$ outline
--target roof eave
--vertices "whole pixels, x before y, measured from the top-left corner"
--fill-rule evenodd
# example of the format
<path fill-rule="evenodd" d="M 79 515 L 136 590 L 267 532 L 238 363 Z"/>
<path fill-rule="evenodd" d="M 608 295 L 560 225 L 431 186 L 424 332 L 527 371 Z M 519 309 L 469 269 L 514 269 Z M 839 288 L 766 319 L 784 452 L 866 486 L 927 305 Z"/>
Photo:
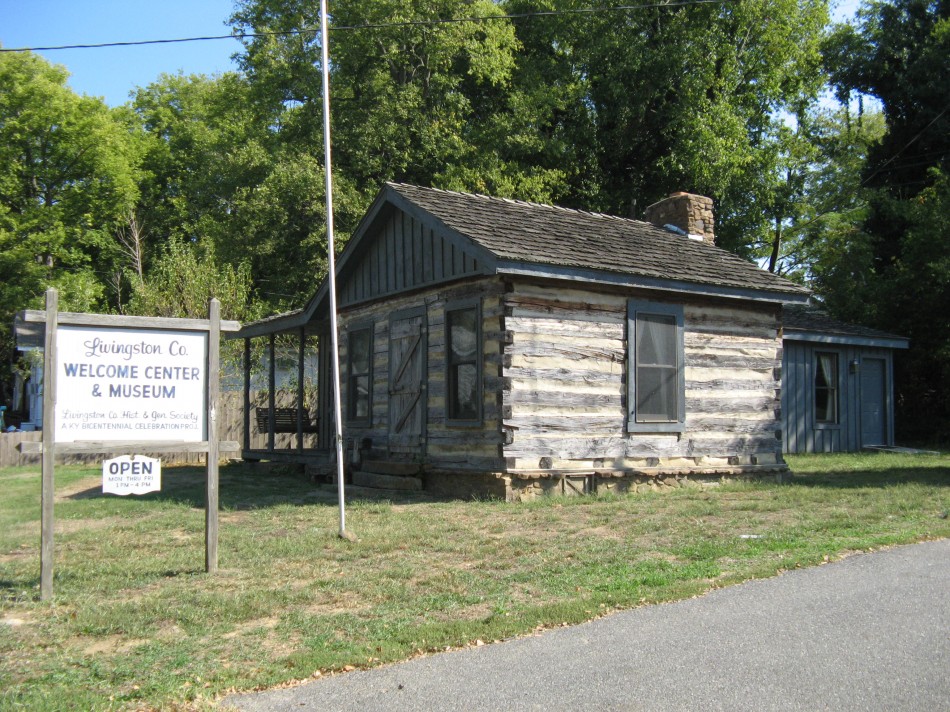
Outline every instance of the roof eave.
<path fill-rule="evenodd" d="M 250 338 L 294 331 L 298 331 L 301 327 L 305 327 L 309 320 L 305 310 L 299 309 L 293 311 L 245 324 L 236 332 L 227 335 L 227 338 L 232 339 Z"/>
<path fill-rule="evenodd" d="M 799 330 L 786 328 L 783 333 L 783 338 L 789 340 L 834 345 L 848 345 L 880 348 L 909 349 L 909 339 L 895 336 L 863 336 L 843 334 L 831 334 L 814 331 Z"/>
<path fill-rule="evenodd" d="M 512 261 L 499 263 L 496 270 L 499 274 L 535 277 L 633 288 L 637 288 L 688 294 L 694 296 L 706 296 L 772 303 L 807 303 L 811 293 L 803 287 L 800 291 L 785 291 L 751 287 L 736 287 L 620 273 L 574 267 L 551 265 L 533 265 L 529 263 Z"/>

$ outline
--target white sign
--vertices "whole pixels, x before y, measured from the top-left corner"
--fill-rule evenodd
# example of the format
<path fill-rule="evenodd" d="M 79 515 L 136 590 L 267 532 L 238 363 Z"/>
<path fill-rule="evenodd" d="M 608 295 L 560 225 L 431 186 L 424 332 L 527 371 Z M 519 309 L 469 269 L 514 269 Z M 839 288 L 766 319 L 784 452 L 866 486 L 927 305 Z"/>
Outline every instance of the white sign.
<path fill-rule="evenodd" d="M 135 456 L 123 455 L 103 462 L 103 477 L 102 492 L 119 495 L 142 494 L 161 490 L 161 460 L 142 456 Z"/>
<path fill-rule="evenodd" d="M 169 441 L 200 442 L 205 440 L 207 333 L 202 332 L 67 326 L 59 326 L 57 333 L 57 367 L 55 421 L 55 441 L 62 442 L 107 441 Z"/>

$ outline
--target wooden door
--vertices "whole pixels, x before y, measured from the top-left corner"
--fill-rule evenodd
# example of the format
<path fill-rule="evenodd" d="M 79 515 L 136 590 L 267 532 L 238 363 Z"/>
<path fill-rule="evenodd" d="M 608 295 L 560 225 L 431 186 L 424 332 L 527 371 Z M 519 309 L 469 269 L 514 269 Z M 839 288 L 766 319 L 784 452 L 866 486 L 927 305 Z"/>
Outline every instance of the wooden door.
<path fill-rule="evenodd" d="M 861 442 L 862 446 L 887 444 L 887 421 L 885 391 L 886 381 L 886 363 L 884 359 L 874 358 L 863 358 L 860 365 L 860 412 Z"/>
<path fill-rule="evenodd" d="M 390 324 L 389 359 L 389 439 L 388 448 L 391 456 L 410 459 L 424 455 L 427 401 L 426 396 L 426 365 L 427 333 L 424 307 L 393 314 Z"/>

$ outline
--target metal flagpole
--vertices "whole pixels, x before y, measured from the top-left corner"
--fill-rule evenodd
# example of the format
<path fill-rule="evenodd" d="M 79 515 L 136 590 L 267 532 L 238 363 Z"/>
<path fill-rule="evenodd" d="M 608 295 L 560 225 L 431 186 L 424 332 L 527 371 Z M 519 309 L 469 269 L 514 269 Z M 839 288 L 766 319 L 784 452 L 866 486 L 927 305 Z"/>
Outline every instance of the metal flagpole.
<path fill-rule="evenodd" d="M 320 0 L 323 106 L 323 124 L 325 163 L 325 180 L 328 252 L 328 276 L 331 343 L 332 354 L 335 436 L 339 516 L 339 537 L 350 538 L 347 534 L 345 524 L 344 472 L 339 350 L 335 265 L 330 134 L 329 72 L 327 0 Z"/>

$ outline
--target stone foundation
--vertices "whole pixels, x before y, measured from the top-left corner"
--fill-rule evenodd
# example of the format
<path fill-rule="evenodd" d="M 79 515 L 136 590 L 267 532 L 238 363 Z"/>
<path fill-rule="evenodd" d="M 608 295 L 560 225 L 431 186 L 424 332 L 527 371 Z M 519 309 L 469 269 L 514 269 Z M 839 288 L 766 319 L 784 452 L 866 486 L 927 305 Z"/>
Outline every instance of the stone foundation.
<path fill-rule="evenodd" d="M 583 474 L 521 473 L 512 475 L 507 500 L 512 501 L 528 501 L 541 496 L 572 496 L 609 493 L 620 494 L 671 491 L 678 489 L 705 489 L 738 480 L 782 482 L 789 471 L 785 465 L 757 468 L 737 468 L 730 470 L 706 471 L 701 472 L 693 471 L 621 472 L 612 471 Z"/>
<path fill-rule="evenodd" d="M 608 493 L 622 494 L 669 491 L 677 489 L 704 489 L 739 480 L 783 482 L 788 473 L 788 467 L 783 464 L 755 465 L 699 469 L 663 469 L 632 471 L 599 470 L 584 472 L 564 472 L 542 471 L 510 473 L 494 472 L 467 472 L 447 470 L 424 470 L 424 491 L 433 495 L 463 499 L 478 498 L 493 498 L 516 502 L 528 501 L 543 496 L 579 496 Z"/>
<path fill-rule="evenodd" d="M 510 500 L 510 477 L 502 473 L 494 472 L 474 472 L 425 468 L 423 474 L 423 488 L 426 493 L 441 497 L 464 499 L 488 498 Z"/>

